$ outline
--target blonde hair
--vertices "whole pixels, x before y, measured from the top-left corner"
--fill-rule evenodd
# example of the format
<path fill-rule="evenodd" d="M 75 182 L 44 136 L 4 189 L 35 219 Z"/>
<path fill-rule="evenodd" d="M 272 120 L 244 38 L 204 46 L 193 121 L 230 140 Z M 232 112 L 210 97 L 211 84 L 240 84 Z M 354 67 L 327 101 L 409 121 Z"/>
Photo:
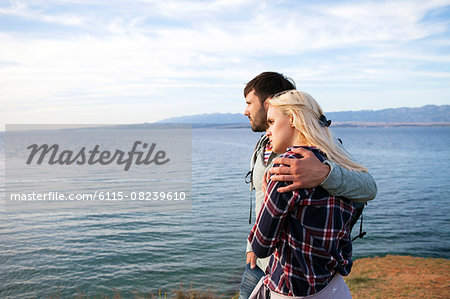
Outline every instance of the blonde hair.
<path fill-rule="evenodd" d="M 289 90 L 277 94 L 268 100 L 269 104 L 279 109 L 285 116 L 292 116 L 293 120 L 293 126 L 297 129 L 300 139 L 308 145 L 316 147 L 323 151 L 327 155 L 328 159 L 334 162 L 342 167 L 352 171 L 359 171 L 368 172 L 366 168 L 352 160 L 348 153 L 343 150 L 343 148 L 336 144 L 332 135 L 328 127 L 322 125 L 319 119 L 323 113 L 322 109 L 316 101 L 308 94 L 304 92 L 295 90 Z"/>

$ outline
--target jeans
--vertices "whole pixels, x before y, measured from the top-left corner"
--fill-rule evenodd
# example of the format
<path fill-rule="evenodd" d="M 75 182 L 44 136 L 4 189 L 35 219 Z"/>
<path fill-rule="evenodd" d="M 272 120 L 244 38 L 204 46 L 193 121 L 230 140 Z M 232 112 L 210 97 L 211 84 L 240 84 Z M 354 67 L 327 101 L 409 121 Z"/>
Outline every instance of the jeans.
<path fill-rule="evenodd" d="M 262 277 L 266 274 L 257 266 L 256 265 L 254 269 L 251 269 L 250 264 L 249 262 L 248 264 L 246 264 L 240 287 L 240 290 L 239 299 L 247 299 L 250 295 L 257 284 Z"/>

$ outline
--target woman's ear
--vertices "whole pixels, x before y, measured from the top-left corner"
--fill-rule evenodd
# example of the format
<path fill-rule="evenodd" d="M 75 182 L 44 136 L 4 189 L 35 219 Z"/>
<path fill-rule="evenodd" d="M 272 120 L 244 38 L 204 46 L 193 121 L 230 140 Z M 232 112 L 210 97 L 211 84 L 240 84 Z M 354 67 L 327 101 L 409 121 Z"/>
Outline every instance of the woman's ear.
<path fill-rule="evenodd" d="M 294 124 L 294 119 L 292 114 L 290 114 L 289 117 L 291 127 L 295 128 L 293 127 L 295 127 Z"/>

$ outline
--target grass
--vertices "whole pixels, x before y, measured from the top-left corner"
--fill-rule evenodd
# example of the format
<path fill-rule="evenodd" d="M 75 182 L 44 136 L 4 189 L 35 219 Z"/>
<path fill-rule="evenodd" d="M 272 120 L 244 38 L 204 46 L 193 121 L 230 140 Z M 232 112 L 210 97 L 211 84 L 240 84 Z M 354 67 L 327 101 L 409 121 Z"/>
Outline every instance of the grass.
<path fill-rule="evenodd" d="M 180 288 L 176 290 L 169 292 L 165 292 L 160 289 L 157 294 L 149 293 L 144 293 L 137 291 L 131 291 L 131 295 L 123 295 L 122 297 L 121 291 L 114 288 L 112 289 L 113 293 L 112 295 L 107 295 L 102 293 L 94 295 L 89 296 L 81 290 L 78 290 L 77 294 L 72 298 L 77 299 L 121 299 L 125 298 L 144 299 L 208 299 L 223 298 L 210 290 L 206 291 L 202 291 L 193 289 L 184 289 L 183 284 L 180 284 Z M 59 286 L 57 290 L 54 294 L 46 297 L 48 299 L 56 299 L 67 298 L 61 295 Z"/>
<path fill-rule="evenodd" d="M 357 277 L 353 277 L 348 279 L 346 283 L 350 289 L 357 289 L 360 287 L 366 287 L 376 280 L 368 277 L 361 276 Z"/>
<path fill-rule="evenodd" d="M 396 256 L 388 255 L 384 257 L 364 258 L 355 261 L 351 274 L 344 278 L 351 292 L 354 299 L 379 298 L 435 298 L 450 299 L 450 260 L 446 259 L 425 258 L 406 256 Z M 207 299 L 224 298 L 225 296 L 221 294 L 210 290 L 206 291 L 195 290 L 191 287 L 190 289 L 185 289 L 181 283 L 179 289 L 168 292 L 160 291 L 156 294 L 150 293 L 146 294 L 136 291 L 122 295 L 119 290 L 113 289 L 113 295 L 108 295 L 102 294 L 98 295 L 88 296 L 80 290 L 73 298 L 78 299 L 119 299 L 124 298 L 147 299 L 165 299 L 169 298 L 182 299 L 198 299 L 203 298 Z M 54 299 L 58 299 L 62 298 L 59 289 L 56 293 L 45 298 Z M 239 294 L 237 294 L 231 299 L 237 299 Z"/>

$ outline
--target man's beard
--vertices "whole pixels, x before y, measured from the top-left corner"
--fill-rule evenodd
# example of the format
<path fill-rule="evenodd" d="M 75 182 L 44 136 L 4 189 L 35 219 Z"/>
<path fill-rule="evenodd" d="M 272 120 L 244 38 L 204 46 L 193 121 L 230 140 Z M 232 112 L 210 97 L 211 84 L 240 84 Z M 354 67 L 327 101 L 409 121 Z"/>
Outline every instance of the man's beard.
<path fill-rule="evenodd" d="M 251 125 L 251 127 L 252 131 L 257 132 L 261 132 L 266 131 L 267 127 L 266 125 L 258 124 L 256 124 L 252 122 Z"/>
<path fill-rule="evenodd" d="M 264 110 L 260 110 L 256 116 L 251 119 L 251 127 L 252 131 L 257 132 L 262 132 L 267 130 L 268 126 L 267 122 L 266 118 L 267 118 L 266 114 Z"/>

